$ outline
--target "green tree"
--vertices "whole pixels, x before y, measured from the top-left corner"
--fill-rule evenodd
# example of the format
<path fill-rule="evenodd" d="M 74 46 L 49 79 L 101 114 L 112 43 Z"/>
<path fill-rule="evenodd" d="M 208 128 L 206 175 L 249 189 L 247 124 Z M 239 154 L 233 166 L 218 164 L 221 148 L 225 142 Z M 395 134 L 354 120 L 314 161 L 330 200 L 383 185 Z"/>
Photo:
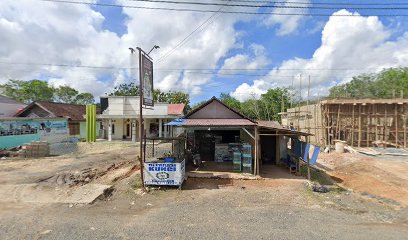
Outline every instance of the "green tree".
<path fill-rule="evenodd" d="M 154 102 L 162 102 L 169 103 L 173 104 L 182 103 L 186 105 L 186 109 L 189 110 L 190 108 L 189 103 L 190 105 L 190 98 L 189 94 L 181 92 L 168 91 L 168 92 L 161 91 L 160 89 L 154 89 L 153 94 Z M 135 83 L 126 83 L 124 84 L 120 84 L 119 86 L 115 87 L 113 92 L 108 95 L 112 96 L 139 96 L 140 94 L 139 90 L 139 86 L 134 84 Z"/>
<path fill-rule="evenodd" d="M 55 101 L 59 102 L 72 104 L 73 103 L 77 103 L 76 100 L 77 96 L 79 93 L 78 91 L 66 85 L 65 86 L 61 86 L 55 90 Z"/>
<path fill-rule="evenodd" d="M 74 103 L 81 105 L 87 105 L 94 104 L 94 96 L 90 93 L 80 93 L 75 97 L 75 101 Z"/>
<path fill-rule="evenodd" d="M 391 69 L 386 69 L 376 74 L 364 74 L 357 76 L 353 77 L 350 82 L 332 87 L 329 91 L 329 98 L 388 98 L 399 97 L 401 93 L 406 96 L 408 93 L 408 68 L 389 68 Z"/>
<path fill-rule="evenodd" d="M 280 120 L 280 115 L 279 117 L 278 113 L 283 112 L 285 112 L 289 106 L 290 98 L 290 93 L 288 89 L 286 88 L 272 88 L 274 89 L 269 89 L 266 93 L 261 95 L 260 101 L 260 105 L 262 110 L 261 118 L 265 120 L 273 120 L 277 121 Z"/>
<path fill-rule="evenodd" d="M 28 81 L 18 80 L 14 80 L 10 79 L 6 84 L 0 85 L 0 89 L 3 95 L 7 96 L 21 102 L 28 103 L 35 101 L 52 101 L 54 97 L 55 89 L 49 86 L 47 81 L 37 80 L 36 79 Z"/>
<path fill-rule="evenodd" d="M 139 86 L 133 83 L 126 83 L 122 84 L 118 85 L 120 86 L 115 86 L 113 92 L 108 95 L 112 96 L 139 96 L 140 94 L 139 90 Z"/>
<path fill-rule="evenodd" d="M 241 102 L 227 93 L 221 93 L 219 99 L 224 103 L 234 109 L 238 111 L 241 111 Z"/>

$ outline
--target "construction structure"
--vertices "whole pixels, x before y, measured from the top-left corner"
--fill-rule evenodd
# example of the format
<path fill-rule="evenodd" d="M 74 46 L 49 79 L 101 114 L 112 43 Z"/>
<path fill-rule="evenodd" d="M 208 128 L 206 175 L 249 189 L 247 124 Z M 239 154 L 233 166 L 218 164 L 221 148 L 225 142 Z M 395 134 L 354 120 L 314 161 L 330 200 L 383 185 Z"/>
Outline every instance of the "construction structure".
<path fill-rule="evenodd" d="M 281 114 L 282 125 L 288 128 L 293 128 L 299 131 L 303 131 L 315 135 L 310 137 L 310 141 L 315 144 L 322 146 L 332 146 L 336 140 L 346 141 L 349 146 L 364 147 L 370 147 L 384 145 L 401 148 L 407 148 L 408 104 L 408 99 L 333 99 L 331 100 L 324 100 L 312 105 L 308 105 L 289 109 Z"/>

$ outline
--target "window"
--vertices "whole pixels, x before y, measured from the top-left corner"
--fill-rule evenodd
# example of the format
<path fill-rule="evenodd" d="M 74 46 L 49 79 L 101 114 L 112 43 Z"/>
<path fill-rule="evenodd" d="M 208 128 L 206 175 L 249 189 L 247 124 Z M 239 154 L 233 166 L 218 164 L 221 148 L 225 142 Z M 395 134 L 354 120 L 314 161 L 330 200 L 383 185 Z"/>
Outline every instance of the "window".
<path fill-rule="evenodd" d="M 69 131 L 70 135 L 80 135 L 80 123 L 69 123 Z"/>

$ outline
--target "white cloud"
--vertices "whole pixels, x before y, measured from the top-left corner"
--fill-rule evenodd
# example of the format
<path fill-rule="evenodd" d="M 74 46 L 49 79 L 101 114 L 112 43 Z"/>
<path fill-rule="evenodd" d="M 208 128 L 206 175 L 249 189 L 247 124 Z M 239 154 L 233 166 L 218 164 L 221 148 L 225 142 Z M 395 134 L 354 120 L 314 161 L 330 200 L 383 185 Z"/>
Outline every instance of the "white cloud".
<path fill-rule="evenodd" d="M 105 17 L 100 13 L 86 5 L 67 4 L 26 0 L 17 1 L 3 0 L 0 5 L 0 84 L 11 78 L 27 80 L 50 76 L 49 83 L 56 85 L 67 84 L 81 91 L 88 91 L 97 96 L 112 90 L 114 85 L 125 82 L 130 72 L 119 69 L 130 65 L 128 48 L 138 46 L 148 51 L 154 44 L 158 44 L 161 48 L 151 53 L 152 57 L 156 60 L 163 54 L 170 50 L 213 13 L 169 12 L 124 8 L 123 13 L 127 18 L 125 24 L 127 31 L 123 36 L 119 36 L 115 33 L 102 28 Z M 155 64 L 155 87 L 167 90 L 181 90 L 198 95 L 201 91 L 201 86 L 211 80 L 211 75 L 196 75 L 185 73 L 181 70 L 177 71 L 160 71 L 159 68 L 173 69 L 196 68 L 215 68 L 218 61 L 232 48 L 237 46 L 237 39 L 241 33 L 234 32 L 234 23 L 245 16 L 221 14 L 211 19 L 211 23 L 192 37 L 190 41 L 178 49 L 160 64 Z M 20 63 L 46 63 L 76 65 L 105 66 L 113 66 L 113 69 L 78 68 L 50 66 L 6 64 L 3 62 Z M 137 5 L 153 6 L 158 7 L 153 3 L 141 3 Z M 128 1 L 117 0 L 120 4 L 129 5 Z"/>
<path fill-rule="evenodd" d="M 249 47 L 252 53 L 250 54 L 237 54 L 225 60 L 223 65 L 220 70 L 219 73 L 229 73 L 228 69 L 242 69 L 246 70 L 257 69 L 262 68 L 266 66 L 270 63 L 270 61 L 267 56 L 265 47 L 261 45 L 257 44 L 251 44 Z"/>
<path fill-rule="evenodd" d="M 396 40 L 390 40 L 391 30 L 386 28 L 377 17 L 349 17 L 345 18 L 332 16 L 325 25 L 322 34 L 322 41 L 321 45 L 314 53 L 311 59 L 296 58 L 285 61 L 277 68 L 269 72 L 267 76 L 254 81 L 252 85 L 243 84 L 230 94 L 238 96 L 240 100 L 245 100 L 248 96 L 243 95 L 244 90 L 261 93 L 272 87 L 290 87 L 293 78 L 295 88 L 299 89 L 300 83 L 300 75 L 302 75 L 303 93 L 305 97 L 307 86 L 307 79 L 310 74 L 311 78 L 311 96 L 327 94 L 328 88 L 336 84 L 336 82 L 345 82 L 350 81 L 352 76 L 363 73 L 370 72 L 375 72 L 390 67 L 406 66 L 408 59 L 408 33 L 404 34 Z M 344 9 L 333 14 L 352 14 Z"/>
<path fill-rule="evenodd" d="M 269 26 L 280 25 L 276 33 L 281 36 L 290 34 L 296 32 L 298 28 L 302 22 L 306 17 L 301 15 L 276 15 L 279 14 L 289 14 L 306 13 L 307 11 L 306 9 L 286 8 L 277 8 L 272 11 L 276 14 L 270 16 L 264 20 L 264 25 Z M 289 0 L 277 5 L 284 7 L 288 7 L 293 6 L 293 0 Z M 302 0 L 301 3 L 307 3 L 300 6 L 307 7 L 311 4 L 309 0 Z"/>

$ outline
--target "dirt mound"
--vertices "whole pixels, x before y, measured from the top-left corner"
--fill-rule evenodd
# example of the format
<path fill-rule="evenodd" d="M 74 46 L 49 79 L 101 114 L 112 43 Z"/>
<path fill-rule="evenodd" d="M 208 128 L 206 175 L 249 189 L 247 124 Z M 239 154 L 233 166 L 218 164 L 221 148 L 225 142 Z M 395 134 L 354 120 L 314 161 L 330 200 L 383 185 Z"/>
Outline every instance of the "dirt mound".
<path fill-rule="evenodd" d="M 74 186 L 81 186 L 91 182 L 104 176 L 116 170 L 133 164 L 131 161 L 122 161 L 124 162 L 114 163 L 110 165 L 105 168 L 86 168 L 79 171 L 71 172 L 64 172 L 53 175 L 44 179 L 40 179 L 37 183 L 50 184 L 63 185 L 67 185 L 71 187 Z"/>
<path fill-rule="evenodd" d="M 330 154 L 322 154 L 319 158 L 318 162 L 328 169 L 328 173 L 344 186 L 346 187 L 365 194 L 365 195 L 376 196 L 377 199 L 382 199 L 384 203 L 389 199 L 396 201 L 396 203 L 404 206 L 408 206 L 408 177 L 406 174 L 408 171 L 408 159 L 397 157 L 372 157 L 359 154 L 353 154 L 349 153 L 345 154 L 332 153 Z"/>

